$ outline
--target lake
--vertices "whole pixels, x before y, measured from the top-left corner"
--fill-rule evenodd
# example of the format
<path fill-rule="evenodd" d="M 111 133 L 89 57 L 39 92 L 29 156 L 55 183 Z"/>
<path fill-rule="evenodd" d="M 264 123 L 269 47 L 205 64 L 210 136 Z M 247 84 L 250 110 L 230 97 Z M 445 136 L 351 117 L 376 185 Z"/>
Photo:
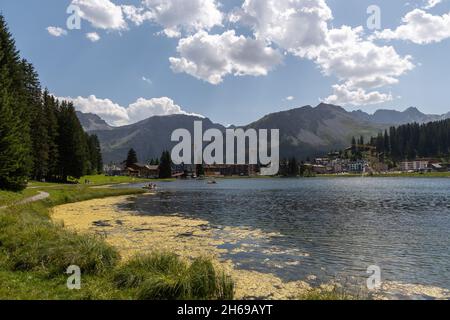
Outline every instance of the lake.
<path fill-rule="evenodd" d="M 319 283 L 337 279 L 361 283 L 367 276 L 366 271 L 369 266 L 376 265 L 381 268 L 383 281 L 394 281 L 440 287 L 450 290 L 450 179 L 404 178 L 315 178 L 311 179 L 230 179 L 218 180 L 218 185 L 208 185 L 206 181 L 191 180 L 168 183 L 159 183 L 157 196 L 140 196 L 131 204 L 132 209 L 147 215 L 167 215 L 176 213 L 185 216 L 207 220 L 216 230 L 217 237 L 222 237 L 229 252 L 223 258 L 230 259 L 240 268 L 272 273 L 288 281 L 307 279 Z M 258 229 L 269 236 L 262 238 L 244 238 L 235 243 L 227 243 L 227 236 L 223 226 Z M 246 248 L 246 250 L 232 250 L 237 248 Z"/>

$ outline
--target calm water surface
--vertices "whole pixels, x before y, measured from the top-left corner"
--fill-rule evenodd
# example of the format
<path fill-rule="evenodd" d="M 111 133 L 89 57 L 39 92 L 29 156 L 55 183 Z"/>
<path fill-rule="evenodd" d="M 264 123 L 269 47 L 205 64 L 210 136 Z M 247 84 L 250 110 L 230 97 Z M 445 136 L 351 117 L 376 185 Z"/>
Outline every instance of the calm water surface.
<path fill-rule="evenodd" d="M 217 185 L 209 185 L 204 181 L 181 181 L 170 183 L 160 183 L 158 195 L 138 197 L 130 207 L 146 215 L 176 214 L 207 220 L 216 230 L 217 236 L 227 241 L 227 234 L 222 228 L 226 226 L 261 230 L 270 235 L 263 239 L 244 238 L 236 244 L 227 243 L 223 246 L 231 251 L 223 258 L 230 258 L 241 268 L 273 273 L 287 280 L 301 280 L 311 275 L 316 275 L 318 284 L 333 279 L 346 279 L 366 277 L 367 266 L 376 265 L 381 266 L 383 279 L 434 286 L 450 289 L 450 179 L 399 178 L 316 178 L 312 179 L 241 179 L 219 180 Z M 232 250 L 242 246 L 246 248 L 244 252 Z"/>

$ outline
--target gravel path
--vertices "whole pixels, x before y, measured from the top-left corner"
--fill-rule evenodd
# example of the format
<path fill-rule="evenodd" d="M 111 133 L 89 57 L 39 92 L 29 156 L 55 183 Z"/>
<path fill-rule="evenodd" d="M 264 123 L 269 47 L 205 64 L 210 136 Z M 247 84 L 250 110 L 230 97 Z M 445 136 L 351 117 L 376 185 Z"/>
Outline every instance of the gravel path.
<path fill-rule="evenodd" d="M 49 193 L 41 191 L 38 191 L 40 192 L 36 195 L 22 200 L 16 203 L 17 204 L 19 205 L 26 204 L 43 200 L 49 197 L 50 195 Z M 8 206 L 2 206 L 0 209 L 3 209 L 7 207 Z"/>

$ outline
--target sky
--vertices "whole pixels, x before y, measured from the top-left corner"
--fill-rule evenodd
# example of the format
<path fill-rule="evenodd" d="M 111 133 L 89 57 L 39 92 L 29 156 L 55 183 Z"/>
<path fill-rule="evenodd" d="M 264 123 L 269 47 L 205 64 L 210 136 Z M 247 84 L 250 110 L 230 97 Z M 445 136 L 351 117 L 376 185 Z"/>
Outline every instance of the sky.
<path fill-rule="evenodd" d="M 72 101 L 79 111 L 97 113 L 110 124 L 116 126 L 134 123 L 153 115 L 162 115 L 178 113 L 203 115 L 218 123 L 242 125 L 252 122 L 269 113 L 325 102 L 340 105 L 349 110 L 359 109 L 371 113 L 378 109 L 395 109 L 401 111 L 412 106 L 432 115 L 450 112 L 448 95 L 450 80 L 450 0 L 425 0 L 405 1 L 379 0 L 197 0 L 1 0 L 0 10 L 6 19 L 20 51 L 37 69 L 43 86 L 56 96 Z"/>

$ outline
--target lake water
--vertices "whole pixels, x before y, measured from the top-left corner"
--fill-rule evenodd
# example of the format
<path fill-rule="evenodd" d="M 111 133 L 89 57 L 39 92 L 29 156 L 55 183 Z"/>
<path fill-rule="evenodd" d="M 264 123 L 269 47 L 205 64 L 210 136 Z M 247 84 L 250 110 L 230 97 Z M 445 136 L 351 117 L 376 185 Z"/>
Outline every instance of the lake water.
<path fill-rule="evenodd" d="M 317 283 L 338 279 L 365 279 L 368 265 L 376 265 L 381 268 L 383 280 L 426 285 L 450 289 L 450 179 L 404 178 L 316 178 L 312 179 L 236 179 L 218 180 L 218 185 L 209 185 L 204 181 L 180 181 L 169 183 L 159 183 L 158 195 L 138 197 L 132 205 L 133 209 L 148 215 L 175 214 L 207 220 L 217 231 L 218 236 L 226 240 L 227 235 L 221 232 L 222 226 L 227 226 L 261 230 L 270 236 L 263 239 L 243 238 L 237 243 L 223 245 L 231 252 L 223 257 L 231 259 L 240 268 L 272 273 L 286 280 L 302 280 L 314 274 Z M 232 250 L 239 247 L 248 250 Z"/>

